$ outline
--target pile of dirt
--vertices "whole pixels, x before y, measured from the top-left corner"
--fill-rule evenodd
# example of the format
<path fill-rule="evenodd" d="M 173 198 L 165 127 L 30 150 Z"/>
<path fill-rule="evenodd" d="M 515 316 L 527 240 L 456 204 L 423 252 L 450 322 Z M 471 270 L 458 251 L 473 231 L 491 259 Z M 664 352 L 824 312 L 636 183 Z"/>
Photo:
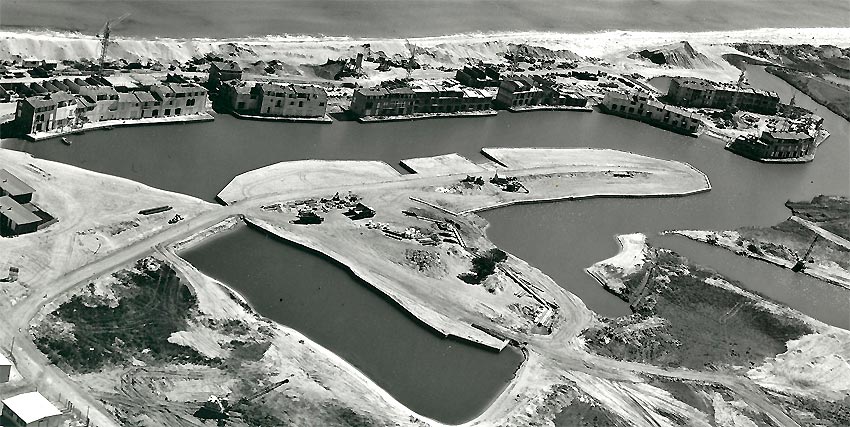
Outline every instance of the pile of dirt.
<path fill-rule="evenodd" d="M 715 68 L 720 67 L 705 55 L 695 50 L 688 41 L 682 41 L 654 48 L 646 49 L 637 52 L 629 57 L 640 57 L 646 59 L 655 64 L 689 69 L 710 68 Z"/>
<path fill-rule="evenodd" d="M 507 58 L 514 54 L 519 62 L 525 62 L 534 63 L 538 61 L 567 61 L 578 62 L 583 60 L 583 57 L 570 50 L 554 50 L 544 47 L 525 44 L 512 44 L 508 44 Z"/>

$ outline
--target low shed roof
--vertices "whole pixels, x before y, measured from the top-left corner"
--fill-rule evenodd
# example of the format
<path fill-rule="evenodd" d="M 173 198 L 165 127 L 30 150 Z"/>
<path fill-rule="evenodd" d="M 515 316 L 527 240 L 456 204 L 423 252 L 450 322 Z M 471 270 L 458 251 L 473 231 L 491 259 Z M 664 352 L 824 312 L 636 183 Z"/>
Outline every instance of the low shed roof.
<path fill-rule="evenodd" d="M 25 393 L 3 400 L 3 405 L 21 418 L 25 424 L 30 424 L 49 417 L 61 415 L 61 412 L 54 405 L 38 392 Z"/>
<path fill-rule="evenodd" d="M 30 224 L 41 221 L 41 218 L 30 211 L 9 196 L 2 196 L 0 199 L 0 216 L 11 219 L 14 223 L 19 225 L 26 224 Z"/>
<path fill-rule="evenodd" d="M 0 366 L 10 366 L 13 364 L 12 363 L 4 354 L 0 353 Z"/>
<path fill-rule="evenodd" d="M 31 187 L 5 169 L 0 169 L 0 187 L 5 192 L 13 196 L 16 196 L 33 193 L 35 190 Z"/>

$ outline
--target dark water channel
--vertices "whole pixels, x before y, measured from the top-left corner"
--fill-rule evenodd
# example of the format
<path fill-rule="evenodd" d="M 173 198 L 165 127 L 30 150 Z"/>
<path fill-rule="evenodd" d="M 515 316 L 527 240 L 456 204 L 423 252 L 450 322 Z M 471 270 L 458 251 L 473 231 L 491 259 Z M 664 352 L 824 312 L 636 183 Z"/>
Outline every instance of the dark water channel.
<path fill-rule="evenodd" d="M 753 162 L 725 151 L 721 142 L 707 137 L 692 139 L 623 119 L 596 113 L 539 112 L 519 114 L 502 113 L 495 117 L 373 124 L 339 122 L 329 125 L 267 123 L 219 116 L 211 123 L 117 129 L 76 135 L 70 148 L 55 140 L 38 143 L 5 140 L 4 146 L 30 152 L 35 155 L 210 200 L 234 175 L 280 161 L 311 158 L 384 160 L 395 167 L 400 159 L 456 152 L 478 161 L 481 146 L 595 147 L 614 148 L 652 156 L 689 162 L 710 176 L 713 191 L 684 198 L 640 199 L 603 199 L 510 207 L 482 213 L 492 223 L 487 233 L 496 244 L 526 260 L 581 297 L 590 308 L 609 317 L 628 313 L 627 305 L 606 292 L 582 269 L 617 252 L 615 234 L 637 232 L 652 234 L 667 229 L 728 229 L 744 226 L 768 226 L 788 217 L 785 200 L 805 200 L 819 194 L 850 195 L 850 124 L 798 92 L 796 101 L 823 116 L 832 135 L 820 148 L 813 164 L 772 165 Z M 243 291 L 261 313 L 304 332 L 322 345 L 337 352 L 414 410 L 441 420 L 461 420 L 473 417 L 497 394 L 517 363 L 516 353 L 496 354 L 463 344 L 439 339 L 347 274 L 316 255 L 267 239 L 250 230 L 224 235 L 185 254 L 199 268 Z M 705 264 L 769 296 L 831 324 L 847 327 L 848 292 L 782 271 L 778 267 L 662 239 L 651 241 L 681 250 L 695 262 Z M 748 75 L 755 86 L 778 91 L 786 102 L 796 90 L 757 68 Z"/>
<path fill-rule="evenodd" d="M 346 270 L 331 264 L 324 257 L 245 226 L 240 226 L 235 230 L 224 233 L 180 254 L 204 273 L 232 286 L 245 297 L 256 311 L 277 322 L 294 328 L 348 361 L 401 402 L 418 413 L 449 423 L 462 423 L 481 413 L 507 384 L 522 361 L 520 352 L 510 346 L 499 353 L 461 340 L 443 338 Z"/>

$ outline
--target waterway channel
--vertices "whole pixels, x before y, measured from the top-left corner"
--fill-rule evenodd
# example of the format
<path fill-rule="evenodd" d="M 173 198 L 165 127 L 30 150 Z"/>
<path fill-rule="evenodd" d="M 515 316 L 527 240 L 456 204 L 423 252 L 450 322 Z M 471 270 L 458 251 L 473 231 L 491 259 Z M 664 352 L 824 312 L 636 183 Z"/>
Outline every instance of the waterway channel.
<path fill-rule="evenodd" d="M 332 264 L 323 256 L 242 225 L 235 230 L 220 234 L 179 254 L 204 273 L 232 286 L 246 298 L 257 312 L 277 322 L 292 327 L 351 363 L 398 400 L 416 412 L 449 423 L 462 423 L 481 413 L 510 380 L 524 357 L 514 347 L 508 347 L 500 352 L 482 348 L 462 340 L 442 337 L 345 269 Z"/>
<path fill-rule="evenodd" d="M 487 233 L 497 245 L 530 262 L 584 300 L 590 308 L 607 317 L 627 314 L 628 306 L 605 291 L 583 271 L 588 265 L 617 253 L 616 234 L 634 232 L 654 233 L 668 229 L 730 229 L 742 226 L 768 226 L 788 217 L 785 200 L 805 200 L 819 194 L 850 195 L 850 124 L 797 91 L 796 103 L 820 113 L 832 135 L 820 148 L 813 164 L 775 165 L 757 163 L 724 151 L 722 142 L 706 137 L 694 139 L 601 113 L 539 112 L 517 114 L 503 113 L 493 117 L 370 124 L 339 122 L 330 125 L 294 124 L 242 121 L 221 114 L 211 123 L 93 131 L 76 137 L 71 148 L 55 140 L 35 143 L 6 139 L 3 146 L 30 152 L 37 156 L 131 179 L 157 187 L 210 200 L 234 175 L 280 161 L 311 158 L 383 160 L 396 167 L 400 159 L 457 152 L 474 160 L 485 160 L 478 151 L 484 146 L 593 147 L 612 148 L 691 163 L 708 175 L 714 188 L 710 192 L 683 198 L 637 199 L 603 199 L 515 206 L 482 213 L 491 225 Z M 262 314 L 303 331 L 322 345 L 339 353 L 412 409 L 441 420 L 473 418 L 500 390 L 516 363 L 515 355 L 497 356 L 482 349 L 467 350 L 441 340 L 377 296 L 348 296 L 349 292 L 371 293 L 344 271 L 316 255 L 243 231 L 222 236 L 185 254 L 196 266 L 244 291 Z M 773 271 L 780 268 L 741 258 L 742 265 L 727 269 L 733 278 L 827 323 L 847 327 L 848 297 L 831 285 Z M 747 74 L 756 86 L 777 91 L 786 102 L 796 90 L 758 68 Z M 684 255 L 724 273 L 731 259 L 689 249 Z M 370 310 L 359 310 L 355 318 L 342 313 L 360 303 L 374 298 Z M 386 336 L 368 328 L 385 322 Z M 466 402 L 467 413 L 453 408 L 455 401 Z M 355 330 L 333 328 L 337 323 L 352 323 Z M 484 383 L 470 379 L 481 374 L 494 377 Z M 475 396 L 457 397 L 461 389 L 470 389 Z M 442 372 L 439 367 L 450 359 L 454 367 Z M 284 310 L 280 298 L 296 305 Z M 416 348 L 415 355 L 405 353 L 407 347 Z M 417 381 L 434 382 L 431 388 Z M 760 274 L 757 282 L 747 275 Z M 465 366 L 472 376 L 462 375 Z M 772 282 L 779 290 L 771 293 Z"/>

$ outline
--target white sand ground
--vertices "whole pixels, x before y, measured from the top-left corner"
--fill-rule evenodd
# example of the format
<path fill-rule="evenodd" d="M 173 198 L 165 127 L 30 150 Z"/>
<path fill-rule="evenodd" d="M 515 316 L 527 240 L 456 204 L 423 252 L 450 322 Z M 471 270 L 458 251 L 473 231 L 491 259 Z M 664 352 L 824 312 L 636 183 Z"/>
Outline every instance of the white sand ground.
<path fill-rule="evenodd" d="M 621 279 L 629 276 L 639 271 L 649 259 L 650 255 L 646 243 L 646 236 L 641 233 L 635 233 L 631 234 L 619 235 L 617 237 L 620 248 L 619 252 L 612 257 L 598 262 L 587 268 L 585 271 L 596 279 L 601 284 L 606 286 L 614 292 L 620 293 L 624 290 L 625 286 Z"/>
<path fill-rule="evenodd" d="M 429 175 L 433 176 L 457 174 L 462 173 L 468 173 L 485 172 L 485 168 L 456 153 L 429 157 L 403 159 L 400 163 L 417 174 L 424 176 Z"/>
<path fill-rule="evenodd" d="M 315 160 L 282 162 L 243 173 L 236 177 L 218 194 L 218 198 L 229 204 L 248 198 L 266 194 L 283 193 L 297 193 L 311 188 L 341 186 L 389 181 L 399 177 L 400 173 L 383 161 L 353 161 L 337 160 L 333 161 Z"/>
<path fill-rule="evenodd" d="M 187 39 L 133 39 L 116 36 L 109 52 L 112 59 L 171 62 L 182 63 L 192 58 L 211 53 L 233 59 L 248 65 L 260 60 L 278 59 L 285 64 L 285 72 L 294 75 L 310 74 L 300 66 L 323 64 L 329 59 L 351 58 L 361 51 L 364 44 L 370 44 L 372 52 L 382 51 L 388 56 L 408 57 L 407 39 L 416 47 L 418 60 L 429 69 L 414 71 L 414 78 L 432 75 L 438 66 L 459 67 L 470 61 L 504 62 L 503 54 L 511 44 L 524 43 L 556 50 L 568 50 L 619 72 L 639 72 L 647 77 L 668 74 L 670 68 L 651 64 L 647 61 L 627 58 L 631 52 L 686 40 L 698 51 L 705 55 L 709 61 L 692 70 L 676 70 L 678 74 L 698 75 L 725 80 L 733 80 L 739 71 L 720 58 L 723 53 L 739 53 L 727 44 L 738 42 L 761 42 L 777 44 L 830 44 L 843 47 L 850 45 L 846 28 L 781 29 L 759 29 L 724 32 L 658 32 L 614 31 L 574 34 L 542 32 L 513 32 L 465 34 L 405 39 L 293 36 L 272 36 L 256 38 L 214 39 L 201 38 Z M 98 58 L 100 42 L 92 35 L 43 31 L 0 31 L 0 57 L 31 56 L 56 60 L 88 58 Z M 403 77 L 404 70 L 396 69 L 389 73 L 378 73 L 370 62 L 364 67 L 371 80 L 382 74 L 384 78 Z"/>

